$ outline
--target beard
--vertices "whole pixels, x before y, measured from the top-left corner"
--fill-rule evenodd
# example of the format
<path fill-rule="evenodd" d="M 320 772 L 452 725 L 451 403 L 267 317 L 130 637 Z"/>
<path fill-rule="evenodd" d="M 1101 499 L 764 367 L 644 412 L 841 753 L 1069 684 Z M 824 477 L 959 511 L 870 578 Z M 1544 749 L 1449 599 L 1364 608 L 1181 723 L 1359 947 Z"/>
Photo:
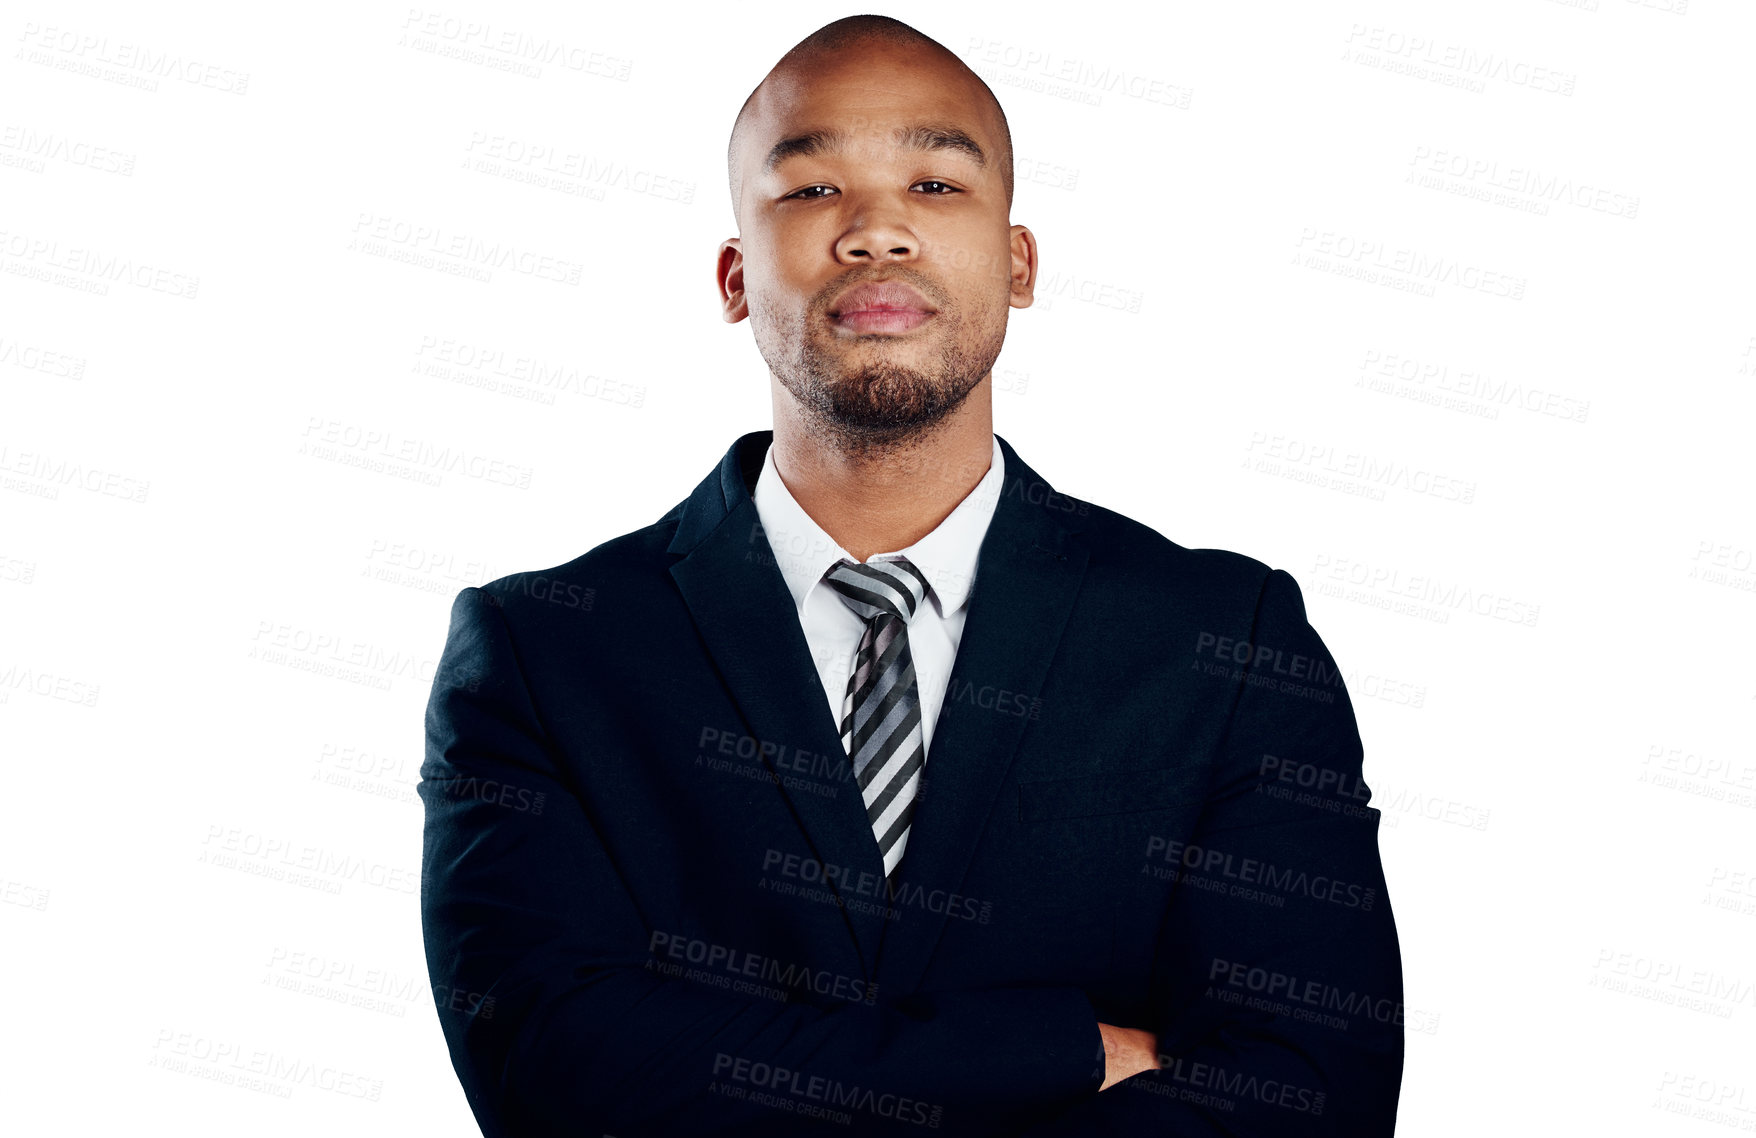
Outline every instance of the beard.
<path fill-rule="evenodd" d="M 829 300 L 854 281 L 840 280 L 820 291 L 801 316 L 789 319 L 752 297 L 753 332 L 768 368 L 802 408 L 809 432 L 844 452 L 867 455 L 892 452 L 920 443 L 947 420 L 979 382 L 989 374 L 1004 342 L 1004 309 L 997 327 L 980 329 L 971 340 L 963 308 L 923 279 L 891 273 L 920 291 L 938 309 L 928 328 L 938 339 L 938 349 L 927 362 L 916 365 L 885 357 L 852 363 L 848 357 L 870 343 L 884 353 L 882 342 L 896 340 L 892 335 L 874 334 L 848 340 L 824 331 Z"/>

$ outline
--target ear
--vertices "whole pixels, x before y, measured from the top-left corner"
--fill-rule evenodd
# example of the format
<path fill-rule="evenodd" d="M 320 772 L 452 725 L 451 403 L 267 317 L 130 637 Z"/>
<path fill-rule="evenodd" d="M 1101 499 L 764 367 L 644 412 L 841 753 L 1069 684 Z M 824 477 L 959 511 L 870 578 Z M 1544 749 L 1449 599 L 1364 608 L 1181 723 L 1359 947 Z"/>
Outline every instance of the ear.
<path fill-rule="evenodd" d="M 1027 308 L 1034 302 L 1034 284 L 1038 267 L 1038 251 L 1034 234 L 1025 226 L 1015 225 L 1010 228 L 1010 291 L 1009 304 L 1015 308 Z"/>
<path fill-rule="evenodd" d="M 749 313 L 747 300 L 744 290 L 743 262 L 740 238 L 730 238 L 720 244 L 716 269 L 716 282 L 722 305 L 722 316 L 727 323 L 735 323 L 745 319 Z"/>

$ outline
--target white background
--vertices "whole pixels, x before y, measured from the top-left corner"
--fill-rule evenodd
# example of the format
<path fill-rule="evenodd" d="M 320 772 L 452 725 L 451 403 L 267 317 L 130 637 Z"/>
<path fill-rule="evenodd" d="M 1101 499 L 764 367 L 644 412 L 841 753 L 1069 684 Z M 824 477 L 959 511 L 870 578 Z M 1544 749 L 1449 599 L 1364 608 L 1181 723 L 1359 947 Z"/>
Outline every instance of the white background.
<path fill-rule="evenodd" d="M 427 992 L 417 910 L 423 708 L 455 591 L 517 570 L 546 568 L 657 518 L 692 489 L 739 433 L 769 426 L 766 373 L 745 326 L 720 322 L 711 279 L 717 243 L 735 232 L 724 184 L 724 143 L 739 103 L 786 47 L 845 10 L 780 4 L 153 5 L 26 2 L 0 24 L 0 714 L 5 766 L 0 908 L 8 1016 L 0 1054 L 18 1134 L 86 1133 L 171 1119 L 186 1134 L 475 1134 Z M 1394 3 L 887 6 L 976 65 L 1008 109 L 1020 169 L 1013 221 L 1033 227 L 1043 253 L 1038 306 L 1015 313 L 996 375 L 996 429 L 1059 490 L 1138 518 L 1183 545 L 1233 548 L 1291 571 L 1354 693 L 1404 955 L 1410 1021 L 1401 1132 L 1708 1135 L 1756 1128 L 1756 628 L 1750 429 L 1756 366 L 1750 199 L 1751 8 L 1734 0 Z M 221 1084 L 259 1051 L 340 1080 L 329 1090 L 288 1075 L 260 1091 Z M 444 250 L 498 248 L 519 259 L 486 272 Z M 567 52 L 536 66 L 496 48 L 503 38 Z"/>

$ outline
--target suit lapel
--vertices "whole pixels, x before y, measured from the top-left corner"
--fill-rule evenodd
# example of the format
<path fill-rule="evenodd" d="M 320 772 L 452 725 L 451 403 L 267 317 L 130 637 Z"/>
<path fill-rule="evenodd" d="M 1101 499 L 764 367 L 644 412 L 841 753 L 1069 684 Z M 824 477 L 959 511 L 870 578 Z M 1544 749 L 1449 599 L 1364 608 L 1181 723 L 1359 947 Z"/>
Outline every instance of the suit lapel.
<path fill-rule="evenodd" d="M 909 843 L 900 865 L 899 920 L 887 924 L 878 967 L 881 991 L 915 992 L 948 917 L 947 906 L 926 903 L 933 890 L 958 893 L 977 844 L 995 809 L 997 797 L 1030 716 L 994 704 L 994 692 L 1019 693 L 1027 703 L 1041 691 L 1085 571 L 1087 550 L 1072 534 L 1073 500 L 1057 494 L 1000 439 L 1005 465 L 1002 495 L 981 547 L 965 625 L 927 758 L 925 780 L 910 827 Z"/>
<path fill-rule="evenodd" d="M 947 907 L 921 901 L 931 891 L 958 892 L 1030 717 L 994 705 L 990 694 L 1004 690 L 1029 700 L 1041 691 L 1085 572 L 1087 554 L 1071 523 L 1075 501 L 1055 493 L 1001 438 L 1005 466 L 1002 493 L 980 551 L 965 626 L 936 727 L 900 873 L 899 920 L 882 920 L 883 895 L 830 884 L 849 905 L 840 910 L 866 970 L 886 992 L 915 991 L 947 920 Z M 762 463 L 773 432 L 745 434 L 676 512 L 679 526 L 669 551 L 683 556 L 670 570 L 752 738 L 827 755 L 845 755 L 791 597 L 774 559 L 748 487 Z M 821 864 L 883 880 L 883 864 L 858 792 L 818 795 L 790 791 L 775 783 Z"/>
<path fill-rule="evenodd" d="M 702 482 L 680 508 L 679 526 L 669 550 L 685 556 L 670 569 L 695 623 L 753 738 L 821 755 L 845 755 L 790 593 L 775 563 L 746 482 L 759 469 L 772 433 L 764 431 L 743 436 L 733 446 L 717 471 Z M 787 803 L 821 865 L 872 883 L 872 892 L 830 883 L 843 900 L 861 902 L 840 909 L 869 977 L 873 972 L 882 930 L 882 862 L 858 789 L 850 776 L 833 796 L 790 791 L 777 782 L 774 789 Z M 771 760 L 763 755 L 764 766 L 778 775 Z"/>

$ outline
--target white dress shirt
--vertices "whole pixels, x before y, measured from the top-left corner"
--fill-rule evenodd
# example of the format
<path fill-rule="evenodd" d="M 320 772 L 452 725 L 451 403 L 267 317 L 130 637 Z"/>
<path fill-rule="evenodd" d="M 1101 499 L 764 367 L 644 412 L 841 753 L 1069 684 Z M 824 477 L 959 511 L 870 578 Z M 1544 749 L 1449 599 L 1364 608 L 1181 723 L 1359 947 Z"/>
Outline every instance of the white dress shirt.
<path fill-rule="evenodd" d="M 908 624 L 908 639 L 922 712 L 923 745 L 928 753 L 967 615 L 967 601 L 974 578 L 980 546 L 995 511 L 1002 486 L 1004 457 L 995 439 L 989 469 L 977 485 L 934 530 L 903 550 L 875 554 L 869 560 L 905 556 L 929 582 L 928 601 Z M 865 623 L 822 578 L 840 559 L 854 560 L 798 504 L 776 471 L 771 444 L 753 494 L 760 521 L 796 607 L 807 644 L 813 655 L 832 718 L 839 731 L 849 676 Z"/>

